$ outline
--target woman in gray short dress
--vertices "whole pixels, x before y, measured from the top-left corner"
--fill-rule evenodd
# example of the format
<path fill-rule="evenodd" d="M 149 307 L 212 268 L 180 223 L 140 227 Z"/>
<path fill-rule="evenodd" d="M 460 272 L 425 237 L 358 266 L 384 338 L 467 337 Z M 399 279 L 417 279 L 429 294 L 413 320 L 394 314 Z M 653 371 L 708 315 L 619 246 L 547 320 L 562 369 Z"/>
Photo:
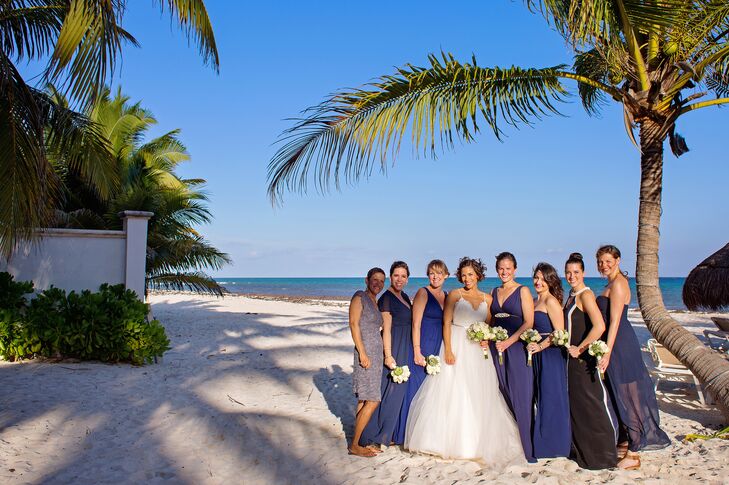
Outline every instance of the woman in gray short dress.
<path fill-rule="evenodd" d="M 372 268 L 368 273 L 365 280 L 367 287 L 366 291 L 357 291 L 352 298 L 349 311 L 349 324 L 355 346 L 354 353 L 353 390 L 358 400 L 353 439 L 348 451 L 354 455 L 366 457 L 373 457 L 379 452 L 378 448 L 358 445 L 362 433 L 381 400 L 381 383 L 383 363 L 383 343 L 380 331 L 383 321 L 382 316 L 377 306 L 376 301 L 377 294 L 384 288 L 385 274 L 381 268 Z"/>

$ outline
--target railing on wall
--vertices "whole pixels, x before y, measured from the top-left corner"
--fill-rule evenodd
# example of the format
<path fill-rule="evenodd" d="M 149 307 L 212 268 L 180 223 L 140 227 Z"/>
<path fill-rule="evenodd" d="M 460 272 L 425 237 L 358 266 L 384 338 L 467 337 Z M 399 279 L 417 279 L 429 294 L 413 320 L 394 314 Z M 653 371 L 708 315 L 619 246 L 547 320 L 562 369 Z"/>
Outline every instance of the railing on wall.
<path fill-rule="evenodd" d="M 8 261 L 0 257 L 0 271 L 7 271 L 18 281 L 33 281 L 36 290 L 41 291 L 53 286 L 69 291 L 73 290 L 78 291 L 86 289 L 97 291 L 102 283 L 125 284 L 126 288 L 133 290 L 143 301 L 145 292 L 145 274 L 148 220 L 154 213 L 138 211 L 125 211 L 120 214 L 124 222 L 122 231 L 67 229 L 47 229 L 39 230 L 39 240 L 20 243 Z"/>

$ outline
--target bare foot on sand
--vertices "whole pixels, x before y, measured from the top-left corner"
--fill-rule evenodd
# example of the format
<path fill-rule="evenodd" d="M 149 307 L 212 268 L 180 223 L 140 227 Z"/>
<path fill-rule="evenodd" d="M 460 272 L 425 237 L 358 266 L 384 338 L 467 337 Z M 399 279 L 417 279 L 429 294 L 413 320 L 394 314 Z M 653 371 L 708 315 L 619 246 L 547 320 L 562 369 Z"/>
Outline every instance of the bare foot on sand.
<path fill-rule="evenodd" d="M 375 451 L 367 447 L 363 447 L 358 445 L 354 445 L 349 448 L 349 454 L 362 457 L 373 457 L 377 455 Z"/>

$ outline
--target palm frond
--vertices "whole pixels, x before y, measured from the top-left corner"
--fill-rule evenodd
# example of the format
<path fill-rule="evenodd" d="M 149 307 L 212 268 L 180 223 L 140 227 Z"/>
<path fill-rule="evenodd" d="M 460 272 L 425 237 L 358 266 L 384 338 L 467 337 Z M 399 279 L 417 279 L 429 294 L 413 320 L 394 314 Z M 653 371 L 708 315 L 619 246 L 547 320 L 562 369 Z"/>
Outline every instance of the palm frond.
<path fill-rule="evenodd" d="M 516 127 L 530 124 L 545 115 L 558 113 L 554 103 L 562 101 L 567 94 L 559 79 L 560 66 L 542 69 L 502 68 L 481 68 L 475 62 L 461 64 L 450 55 L 442 54 L 442 60 L 429 55 L 430 67 L 424 68 L 408 65 L 398 70 L 396 75 L 386 76 L 362 89 L 355 89 L 336 94 L 321 104 L 306 111 L 308 115 L 283 134 L 279 141 L 282 145 L 268 165 L 268 192 L 272 201 L 279 202 L 285 189 L 304 192 L 309 178 L 313 178 L 318 190 L 326 192 L 331 178 L 339 189 L 341 178 L 350 183 L 370 175 L 376 165 L 385 170 L 387 158 L 397 155 L 405 131 L 411 131 L 414 150 L 435 155 L 438 147 L 445 149 L 452 148 L 455 138 L 470 142 L 479 130 L 479 119 L 483 119 L 499 140 L 503 133 L 501 123 Z"/>
<path fill-rule="evenodd" d="M 101 199 L 108 199 L 120 183 L 117 165 L 107 138 L 103 134 L 99 125 L 83 115 L 68 108 L 65 103 L 56 101 L 60 94 L 51 86 L 51 95 L 34 90 L 36 103 L 42 111 L 46 127 L 45 141 L 49 154 L 55 161 L 63 163 L 70 169 L 78 172 L 99 195 Z"/>
<path fill-rule="evenodd" d="M 160 4 L 161 9 L 164 10 L 166 3 L 172 15 L 176 16 L 181 27 L 187 36 L 192 38 L 198 45 L 199 53 L 207 64 L 212 66 L 217 72 L 219 69 L 219 58 L 215 39 L 212 27 L 204 2 L 201 0 L 157 0 Z"/>
<path fill-rule="evenodd" d="M 607 82 L 610 72 L 610 68 L 604 56 L 596 49 L 595 49 L 576 55 L 573 67 L 576 74 L 600 81 Z M 588 114 L 592 116 L 597 115 L 606 103 L 606 98 L 603 91 L 592 85 L 586 83 L 578 82 L 578 91 L 584 107 Z"/>
<path fill-rule="evenodd" d="M 527 7 L 532 11 L 541 13 L 550 24 L 554 26 L 575 48 L 603 43 L 622 43 L 626 38 L 625 26 L 629 24 L 636 33 L 648 34 L 659 28 L 671 28 L 678 21 L 691 13 L 691 6 L 684 0 L 584 0 L 580 1 L 562 0 L 523 0 Z M 627 23 L 620 17 L 621 6 L 627 14 Z"/>
<path fill-rule="evenodd" d="M 66 2 L 59 0 L 28 0 L 11 2 L 5 1 L 0 4 L 0 48 L 10 57 L 18 61 L 22 59 L 35 59 L 48 55 L 51 51 L 61 28 L 67 7 Z"/>
<path fill-rule="evenodd" d="M 220 296 L 224 296 L 228 291 L 217 283 L 214 279 L 202 272 L 191 272 L 185 273 L 180 272 L 176 273 L 166 273 L 154 275 L 149 275 L 146 280 L 146 285 L 148 289 L 158 289 L 178 291 L 189 291 Z"/>
<path fill-rule="evenodd" d="M 729 97 L 729 55 L 721 61 L 712 66 L 709 73 L 706 78 L 705 82 L 708 88 L 716 94 L 717 98 L 724 97 Z"/>
<path fill-rule="evenodd" d="M 166 272 L 204 268 L 216 270 L 231 262 L 229 255 L 220 251 L 207 242 L 202 236 L 188 231 L 187 233 L 178 234 L 168 237 L 164 234 L 156 233 L 152 234 L 149 241 L 150 248 L 147 261 L 147 271 L 151 273 Z"/>
<path fill-rule="evenodd" d="M 97 98 L 105 85 L 108 74 L 114 71 L 117 58 L 120 54 L 123 43 L 138 45 L 134 37 L 121 27 L 123 8 L 123 2 L 119 0 L 71 0 L 44 76 L 47 82 L 56 84 L 75 102 L 86 109 Z"/>
<path fill-rule="evenodd" d="M 59 183 L 46 157 L 44 142 L 44 112 L 37 104 L 34 90 L 26 85 L 20 74 L 4 52 L 0 52 L 0 179 L 4 185 L 0 193 L 0 252 L 5 256 L 9 256 L 19 239 L 31 239 L 34 227 L 40 227 L 49 220 L 59 193 Z"/>

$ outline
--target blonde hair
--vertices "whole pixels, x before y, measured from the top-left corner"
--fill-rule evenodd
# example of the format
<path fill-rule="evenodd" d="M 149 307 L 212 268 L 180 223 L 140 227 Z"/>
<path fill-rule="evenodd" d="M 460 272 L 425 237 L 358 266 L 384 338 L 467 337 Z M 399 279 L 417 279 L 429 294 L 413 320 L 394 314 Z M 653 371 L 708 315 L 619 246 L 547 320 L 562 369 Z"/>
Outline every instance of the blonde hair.
<path fill-rule="evenodd" d="M 426 270 L 426 277 L 430 272 L 432 270 L 441 273 L 447 276 L 451 275 L 450 274 L 445 262 L 439 259 L 434 259 L 428 263 Z"/>

